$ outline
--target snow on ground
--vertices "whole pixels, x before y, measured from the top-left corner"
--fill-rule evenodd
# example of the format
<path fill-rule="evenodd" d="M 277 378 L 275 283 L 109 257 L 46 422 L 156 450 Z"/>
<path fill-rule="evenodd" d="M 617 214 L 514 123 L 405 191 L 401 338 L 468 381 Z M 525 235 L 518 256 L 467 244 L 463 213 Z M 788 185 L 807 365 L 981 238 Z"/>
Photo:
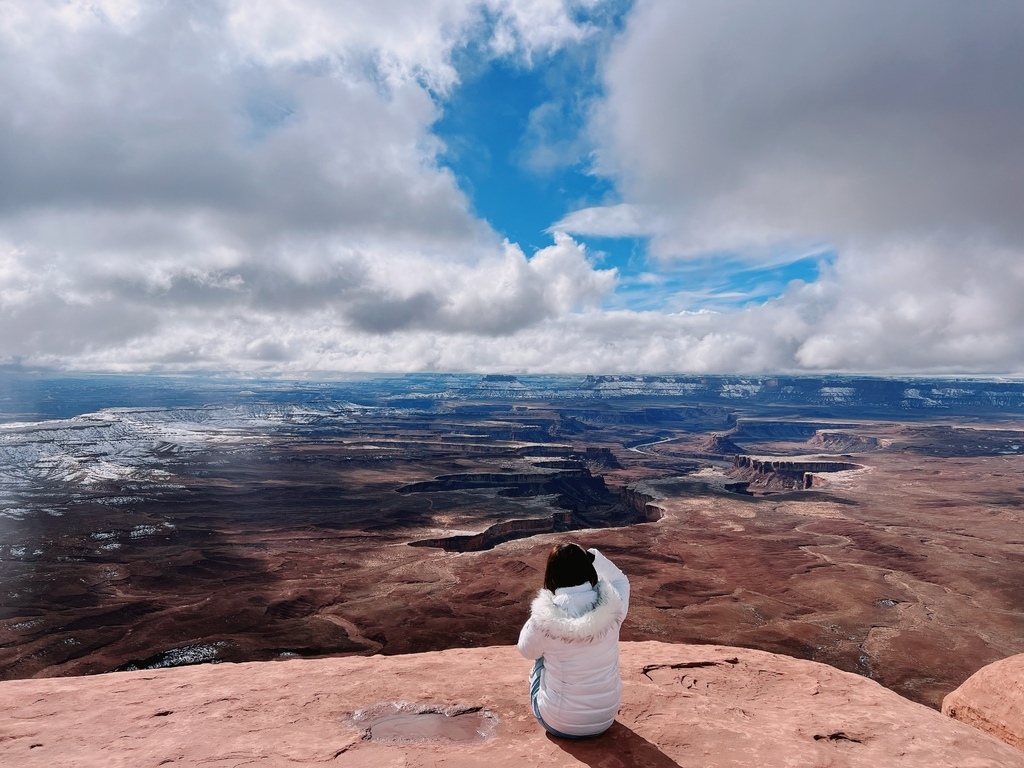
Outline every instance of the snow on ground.
<path fill-rule="evenodd" d="M 174 474 L 166 468 L 169 459 L 178 460 L 214 447 L 235 446 L 242 450 L 265 443 L 270 435 L 319 423 L 342 423 L 366 408 L 341 402 L 320 405 L 252 404 L 230 407 L 160 408 L 111 408 L 66 419 L 0 424 L 0 515 L 18 518 L 26 513 L 26 498 L 34 491 L 59 483 L 69 493 L 101 490 L 107 486 L 129 484 L 137 489 L 177 488 Z M 117 505 L 131 504 L 140 497 L 118 494 L 102 500 L 106 503 Z"/>

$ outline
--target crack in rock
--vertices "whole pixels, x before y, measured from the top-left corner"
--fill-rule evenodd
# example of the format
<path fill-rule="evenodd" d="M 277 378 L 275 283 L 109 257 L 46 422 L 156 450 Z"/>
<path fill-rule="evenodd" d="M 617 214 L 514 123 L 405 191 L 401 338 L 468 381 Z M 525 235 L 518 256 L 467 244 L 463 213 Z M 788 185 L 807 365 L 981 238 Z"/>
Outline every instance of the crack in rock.
<path fill-rule="evenodd" d="M 739 659 L 735 657 L 717 661 L 708 661 L 686 662 L 671 664 L 658 664 L 646 665 L 642 670 L 642 674 L 650 680 L 654 682 L 649 673 L 656 670 L 663 669 L 677 670 L 680 669 L 690 669 L 722 666 L 726 664 L 734 665 L 739 663 Z"/>

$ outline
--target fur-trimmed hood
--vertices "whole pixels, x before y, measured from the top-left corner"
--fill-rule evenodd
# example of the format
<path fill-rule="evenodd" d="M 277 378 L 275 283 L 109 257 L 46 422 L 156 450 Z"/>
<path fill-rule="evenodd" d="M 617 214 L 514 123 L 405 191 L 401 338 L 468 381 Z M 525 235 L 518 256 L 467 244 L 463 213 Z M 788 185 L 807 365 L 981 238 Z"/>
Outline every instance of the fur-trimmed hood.
<path fill-rule="evenodd" d="M 537 629 L 547 636 L 568 642 L 586 642 L 600 639 L 624 619 L 624 608 L 621 598 L 611 583 L 600 577 L 596 586 L 597 600 L 593 608 L 580 616 L 573 616 L 555 602 L 555 595 L 550 590 L 541 589 L 531 604 L 531 617 Z"/>

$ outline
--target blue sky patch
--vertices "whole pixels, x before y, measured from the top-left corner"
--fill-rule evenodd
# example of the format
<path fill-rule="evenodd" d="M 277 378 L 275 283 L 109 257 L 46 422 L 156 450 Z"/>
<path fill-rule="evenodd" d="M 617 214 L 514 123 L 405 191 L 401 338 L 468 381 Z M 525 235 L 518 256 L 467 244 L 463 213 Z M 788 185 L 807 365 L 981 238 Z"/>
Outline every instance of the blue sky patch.
<path fill-rule="evenodd" d="M 709 309 L 724 311 L 764 302 L 782 295 L 794 281 L 809 283 L 817 280 L 823 268 L 832 262 L 836 255 L 833 251 L 822 250 L 787 261 L 766 266 L 762 264 L 753 265 L 736 255 L 723 254 L 701 258 L 658 263 L 651 269 L 625 275 L 614 299 L 616 308 L 673 312 Z"/>
<path fill-rule="evenodd" d="M 520 245 L 528 256 L 553 243 L 548 228 L 573 210 L 622 202 L 613 180 L 597 176 L 590 171 L 586 124 L 591 104 L 602 95 L 597 64 L 602 47 L 620 27 L 623 16 L 632 3 L 622 3 L 613 10 L 613 23 L 605 26 L 604 37 L 547 55 L 543 66 L 531 66 L 512 58 L 495 59 L 480 54 L 487 36 L 477 38 L 454 56 L 461 83 L 441 102 L 442 114 L 433 128 L 446 147 L 440 161 L 452 169 L 477 214 L 503 236 Z M 723 310 L 763 302 L 782 294 L 793 280 L 815 281 L 822 261 L 832 256 L 803 248 L 777 254 L 770 265 L 753 265 L 739 254 L 709 254 L 704 258 L 670 261 L 649 258 L 647 238 L 630 237 L 616 238 L 574 235 L 600 268 L 617 268 L 622 282 L 608 306 L 638 310 L 680 311 L 707 308 Z"/>
<path fill-rule="evenodd" d="M 545 230 L 569 210 L 601 203 L 614 193 L 612 182 L 587 173 L 586 158 L 574 154 L 584 117 L 575 104 L 568 104 L 549 88 L 549 71 L 523 68 L 512 61 L 498 60 L 463 81 L 443 107 L 444 113 L 433 128 L 448 148 L 441 160 L 454 171 L 463 190 L 470 196 L 475 212 L 506 238 L 521 245 L 528 254 L 553 242 Z M 550 156 L 543 168 L 539 166 L 541 154 Z M 546 113 L 559 115 L 560 121 L 545 119 Z"/>

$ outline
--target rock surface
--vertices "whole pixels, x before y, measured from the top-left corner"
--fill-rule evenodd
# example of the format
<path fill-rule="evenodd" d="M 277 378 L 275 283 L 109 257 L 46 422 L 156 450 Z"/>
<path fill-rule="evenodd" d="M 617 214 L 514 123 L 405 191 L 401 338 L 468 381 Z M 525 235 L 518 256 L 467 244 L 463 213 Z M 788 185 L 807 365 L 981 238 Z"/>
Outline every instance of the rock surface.
<path fill-rule="evenodd" d="M 1019 749 L 1024 750 L 1024 654 L 1019 654 L 985 666 L 943 699 L 942 710 L 944 714 L 988 732 Z"/>
<path fill-rule="evenodd" d="M 1024 754 L 989 735 L 901 697 L 870 680 L 817 663 L 747 649 L 643 642 L 622 644 L 623 705 L 617 722 L 603 737 L 575 742 L 547 738 L 530 714 L 525 685 L 530 665 L 511 647 L 492 647 L 387 657 L 356 657 L 217 665 L 118 673 L 91 677 L 10 681 L 0 684 L 0 764 L 25 768 L 71 766 L 272 766 L 320 764 L 381 768 L 392 766 L 588 766 L 604 768 L 695 766 L 831 766 L 1024 767 Z M 392 741 L 408 719 L 409 708 L 382 730 L 382 742 L 368 737 L 368 712 L 395 711 L 378 705 L 407 701 L 440 712 L 469 711 L 490 735 L 474 739 L 465 727 L 452 729 L 464 740 Z M 436 714 L 418 731 L 429 731 Z"/>

